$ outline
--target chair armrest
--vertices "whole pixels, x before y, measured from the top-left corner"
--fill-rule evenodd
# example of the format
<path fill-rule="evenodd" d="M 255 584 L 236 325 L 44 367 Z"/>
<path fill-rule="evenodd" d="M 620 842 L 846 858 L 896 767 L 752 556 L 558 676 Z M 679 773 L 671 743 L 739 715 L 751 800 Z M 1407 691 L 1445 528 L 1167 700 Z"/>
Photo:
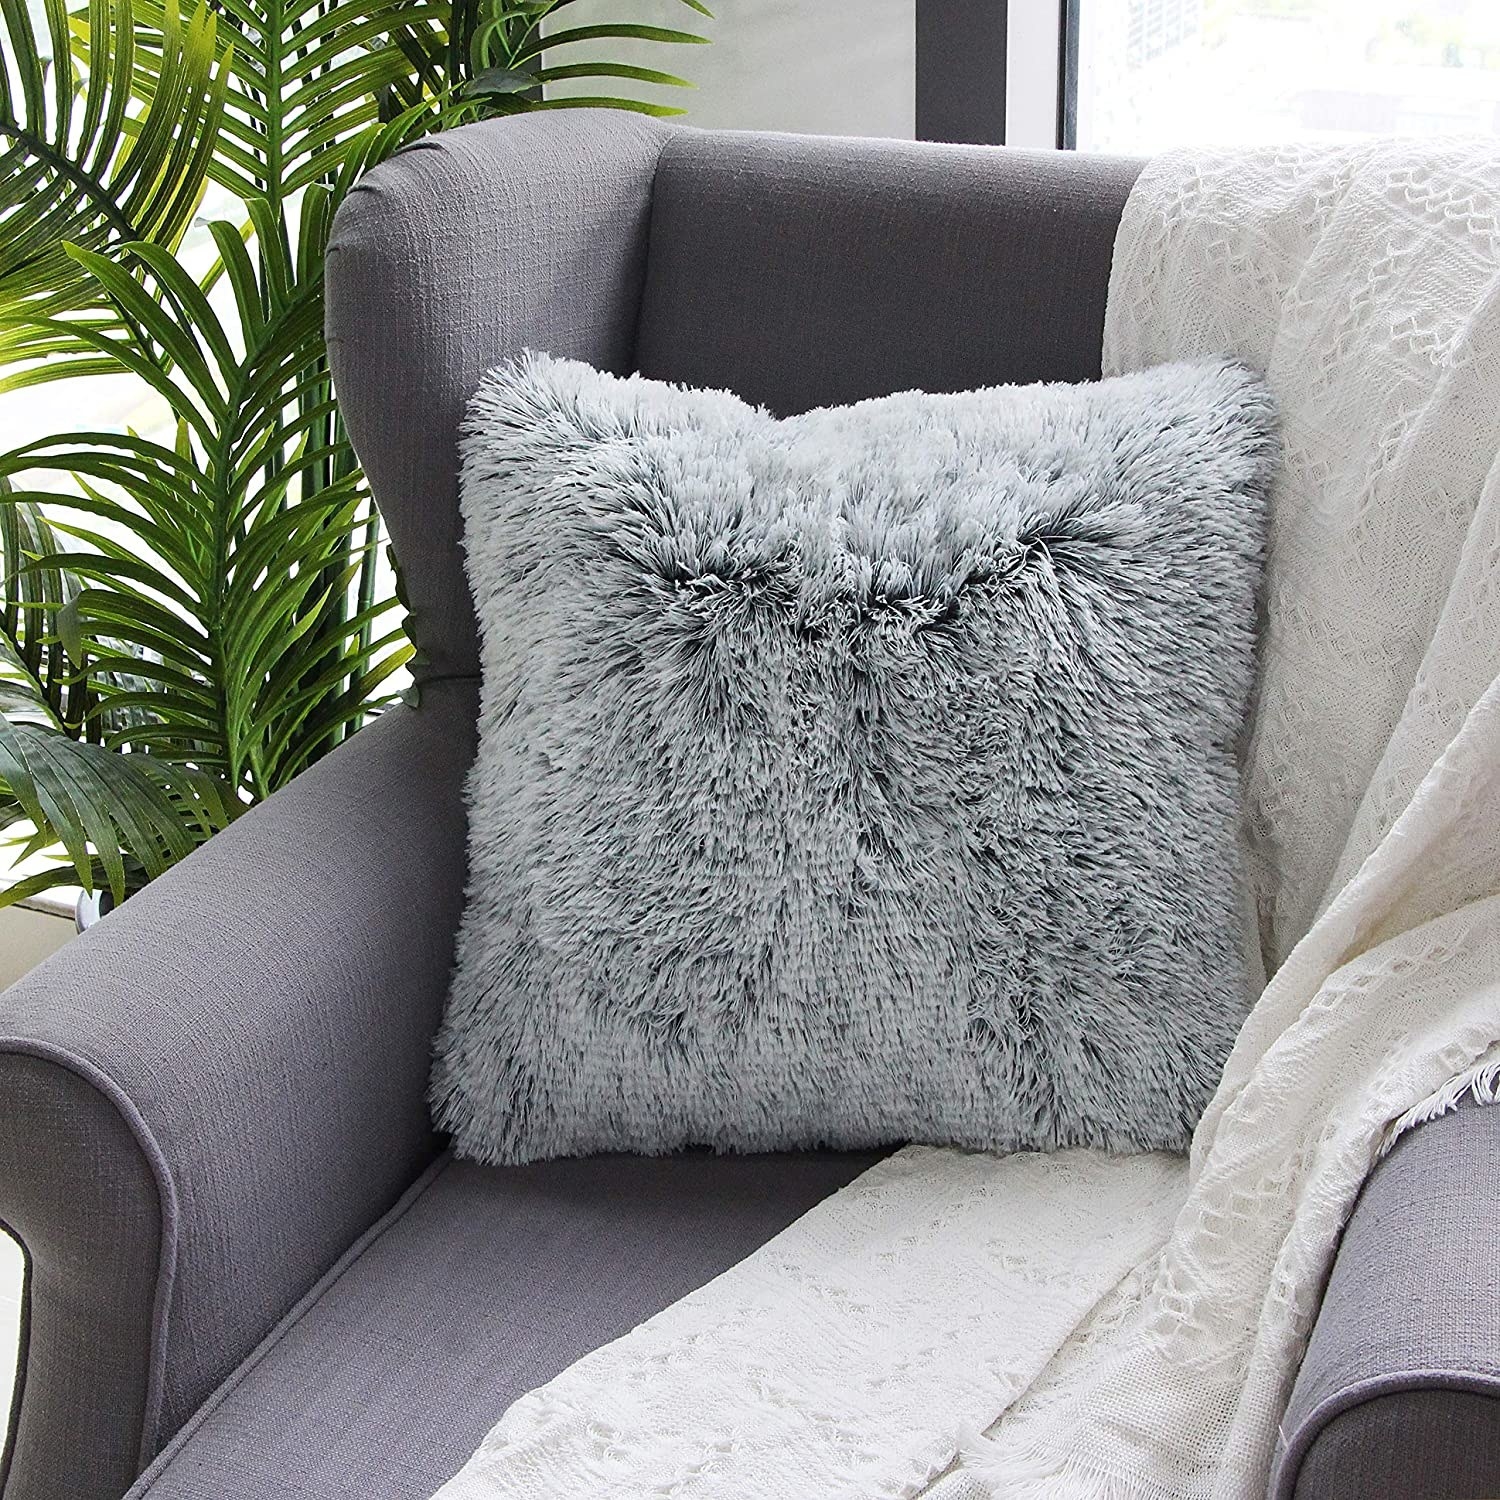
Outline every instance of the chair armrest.
<path fill-rule="evenodd" d="M 1369 1177 L 1346 1228 L 1317 1321 L 1282 1427 L 1271 1489 L 1272 1500 L 1367 1500 L 1378 1495 L 1406 1500 L 1473 1500 L 1500 1495 L 1500 1191 L 1500 1106 L 1468 1105 L 1409 1132 Z"/>
<path fill-rule="evenodd" d="M 429 1046 L 445 994 L 465 870 L 461 781 L 473 754 L 474 685 L 444 682 L 424 690 L 421 709 L 394 709 L 0 995 L 0 1218 L 22 1243 L 27 1259 L 26 1337 L 4 1500 L 115 1500 L 169 1436 L 346 1247 L 395 1200 L 435 1151 L 425 1104 Z"/>

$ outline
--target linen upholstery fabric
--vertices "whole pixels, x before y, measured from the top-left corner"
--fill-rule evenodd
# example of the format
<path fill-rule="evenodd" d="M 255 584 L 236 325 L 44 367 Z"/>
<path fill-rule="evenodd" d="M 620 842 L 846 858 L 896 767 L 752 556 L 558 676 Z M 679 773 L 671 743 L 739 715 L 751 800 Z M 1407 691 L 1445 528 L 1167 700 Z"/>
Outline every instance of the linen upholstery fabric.
<path fill-rule="evenodd" d="M 1466 1106 L 1406 1134 L 1367 1182 L 1345 1234 L 1281 1430 L 1272 1487 L 1273 1500 L 1317 1500 L 1333 1494 L 1397 1495 L 1406 1500 L 1488 1500 L 1500 1492 L 1500 1284 L 1494 1252 L 1500 1213 L 1500 1108 Z"/>
<path fill-rule="evenodd" d="M 642 374 L 696 386 L 727 389 L 780 415 L 910 389 L 957 391 L 1013 382 L 1085 380 L 1098 377 L 1109 264 L 1118 217 L 1141 163 L 1111 158 L 962 146 L 679 130 L 664 145 L 656 176 L 637 362 Z"/>
<path fill-rule="evenodd" d="M 433 686 L 419 711 L 395 709 L 0 996 L 0 1214 L 30 1255 L 29 1330 L 6 1500 L 114 1500 L 164 1441 L 358 1234 L 389 1207 L 436 1150 L 424 1104 L 427 1046 L 446 986 L 464 871 L 460 779 L 472 752 L 473 687 Z"/>
<path fill-rule="evenodd" d="M 742 190 L 754 213 L 738 212 L 728 162 L 744 136 L 666 132 L 717 185 L 700 193 L 680 155 L 669 203 L 634 166 L 640 121 L 573 110 L 467 128 L 380 165 L 340 209 L 328 266 L 331 356 L 382 509 L 409 514 L 398 551 L 429 619 L 418 630 L 439 670 L 478 672 L 471 611 L 456 548 L 456 426 L 467 389 L 441 401 L 444 358 L 462 345 L 474 375 L 527 344 L 618 367 L 583 344 L 594 335 L 657 376 L 735 385 L 727 364 L 759 315 L 780 319 L 780 346 L 763 340 L 753 363 L 765 402 L 779 412 L 847 398 L 843 365 L 866 360 L 857 395 L 885 392 L 875 358 L 904 359 L 870 327 L 908 298 L 927 298 L 955 359 L 985 366 L 922 381 L 935 388 L 1096 375 L 1105 291 L 1127 168 L 1097 157 L 974 151 L 967 173 L 934 172 L 922 214 L 903 211 L 903 175 L 924 173 L 929 150 L 887 142 L 777 141 Z M 0 1218 L 20 1230 L 33 1257 L 25 1411 L 4 1500 L 118 1500 L 135 1462 L 176 1425 L 166 1412 L 143 1433 L 148 1386 L 175 1386 L 177 1413 L 259 1333 L 236 1329 L 235 1287 L 262 1285 L 260 1272 L 235 1254 L 233 1194 L 214 1185 L 220 1158 L 233 1175 L 244 1142 L 221 1137 L 216 1110 L 245 1111 L 234 1062 L 211 1059 L 227 1039 L 212 1021 L 216 993 L 230 981 L 250 990 L 268 979 L 260 950 L 211 941 L 200 952 L 121 910 L 28 979 L 25 1015 L 0 998 L 4 1028 L 19 1034 L 0 1059 Z M 378 775 L 352 746 L 321 767 L 312 790 L 296 784 L 238 827 L 229 867 L 196 857 L 165 904 L 237 912 L 251 867 L 258 901 L 284 888 L 321 935 L 287 962 L 338 989 L 347 958 L 380 941 L 389 868 L 405 872 L 397 914 L 422 893 L 423 871 L 462 870 L 458 799 L 406 752 L 394 717 L 366 732 L 387 737 Z M 1390 1424 L 1361 1430 L 1374 1446 L 1345 1466 L 1347 1418 L 1318 1427 L 1300 1467 L 1330 1500 L 1367 1500 L 1406 1451 L 1488 1453 L 1475 1396 L 1442 1387 L 1492 1368 L 1495 1320 L 1487 1299 L 1500 1197 L 1500 1144 L 1484 1131 L 1485 1111 L 1467 1109 L 1408 1138 L 1443 1141 L 1435 1158 L 1404 1146 L 1377 1167 L 1344 1238 L 1362 1233 L 1377 1185 L 1394 1180 L 1417 1216 L 1436 1177 L 1452 1178 L 1475 1212 L 1454 1218 L 1443 1244 L 1454 1311 L 1433 1369 L 1414 1373 L 1427 1383 Z M 30 1030 L 62 1040 L 64 1056 L 151 1055 L 160 1074 L 208 1068 L 218 1080 L 213 1108 L 156 1120 L 163 1151 L 201 1158 L 179 1213 L 221 1223 L 225 1245 L 200 1237 L 199 1271 L 177 1285 L 159 1356 L 152 1354 L 161 1217 L 150 1164 L 121 1104 L 68 1066 L 32 1059 Z M 408 1036 L 403 1010 L 440 1006 L 458 894 L 392 931 L 389 990 L 321 1022 L 357 1042 L 317 1046 L 318 1087 L 359 1095 L 368 1046 L 393 1059 Z M 348 1351 L 323 1345 L 308 1361 L 256 1363 L 266 1400 L 307 1411 L 306 1444 L 332 1451 L 418 1449 L 431 1432 L 398 1396 L 359 1408 L 325 1395 L 327 1370 Z M 807 213 L 821 213 L 818 234 L 800 236 L 832 296 L 821 242 L 852 222 L 839 247 L 852 286 L 842 326 L 826 321 L 814 348 L 797 320 L 799 260 L 784 258 L 780 285 L 761 280 L 724 326 L 703 322 L 715 275 L 755 273 L 741 247 L 764 215 L 779 223 L 758 242 L 769 255 Z M 282 1500 L 290 1472 L 265 1423 L 258 1456 L 229 1411 L 197 1427 L 192 1451 L 155 1481 L 221 1500 L 214 1475 L 235 1473 L 248 1500 Z M 1365 1254 L 1336 1264 L 1327 1298 L 1362 1281 L 1379 1323 L 1417 1348 L 1426 1331 L 1425 1302 L 1409 1296 L 1408 1221 L 1381 1218 L 1364 1234 Z M 603 235 L 638 220 L 598 209 L 633 192 L 652 218 L 654 296 L 581 299 L 572 286 L 610 246 L 578 244 L 580 213 Z M 328 1131 L 335 1162 L 345 1149 L 327 1117 L 276 1111 L 276 1131 L 295 1135 L 300 1185 L 243 1211 L 274 1216 L 285 1243 L 324 1235 L 317 1159 Z M 372 853 L 330 886 L 301 890 L 294 854 L 325 795 L 351 810 Z M 1332 1381 L 1366 1379 L 1384 1349 L 1344 1319 L 1320 1320 L 1313 1353 Z M 234 1043 L 297 1081 L 287 1105 L 312 1087 L 303 1048 L 312 1017 Z M 841 163 L 823 174 L 836 214 L 803 189 L 779 211 L 777 151 Z M 172 984 L 138 996 L 124 1028 L 109 1013 L 116 976 L 169 960 Z M 378 1320 L 435 1289 L 416 1264 L 402 1265 Z M 421 1365 L 431 1385 L 460 1389 L 458 1360 L 436 1340 Z M 1004 284 L 1040 310 L 1026 328 L 994 312 Z M 486 1237 L 502 1263 L 533 1243 L 523 1222 Z M 543 1317 L 512 1332 L 529 1350 L 546 1350 L 555 1331 Z M 482 1319 L 491 1302 L 480 1289 L 454 1299 L 454 1320 Z M 327 1467 L 322 1500 L 372 1492 Z M 934 223 L 964 222 L 970 245 L 930 235 Z M 445 691 L 428 687 L 417 720 L 425 724 Z M 903 280 L 881 272 L 886 258 L 916 269 Z M 1074 170 L 1062 211 L 1050 185 Z M 413 1045 L 413 1074 L 427 1067 L 426 1040 Z M 1500 1493 L 1500 1465 L 1488 1474 L 1478 1493 Z M 885 152 L 901 153 L 902 172 L 882 172 Z M 558 245 L 557 276 L 547 275 L 546 244 Z M 510 280 L 527 246 L 528 279 Z M 640 311 L 639 346 L 624 327 Z M 716 232 L 734 210 L 737 233 Z M 191 1365 L 179 1345 L 193 1329 Z M 1068 316 L 1086 303 L 1095 322 Z M 548 164 L 533 182 L 527 160 Z"/>
<path fill-rule="evenodd" d="M 433 1103 L 462 1155 L 499 1162 L 613 1149 L 860 1147 L 909 1140 L 982 1149 L 1184 1149 L 1249 1003 L 1238 873 L 1238 741 L 1252 684 L 1256 595 L 1277 440 L 1270 398 L 1258 378 L 1237 364 L 1176 365 L 1113 381 L 934 395 L 912 392 L 778 421 L 725 393 L 693 391 L 538 356 L 494 371 L 470 407 L 462 485 L 467 563 L 478 607 L 484 669 L 479 754 L 468 784 L 472 868 L 451 999 L 436 1046 Z"/>
<path fill-rule="evenodd" d="M 458 551 L 456 439 L 463 406 L 482 373 L 507 355 L 534 346 L 620 372 L 630 369 L 645 257 L 648 210 L 657 155 L 668 131 L 656 121 L 607 111 L 569 111 L 563 120 L 535 115 L 468 126 L 414 143 L 361 180 L 342 203 L 331 235 L 327 265 L 327 325 L 330 359 L 344 416 L 402 563 L 410 630 L 421 652 L 412 670 L 417 680 L 478 671 L 472 609 Z"/>
<path fill-rule="evenodd" d="M 362 1248 L 334 1270 L 181 1435 L 162 1461 L 130 1494 L 139 1500 L 426 1500 L 468 1457 L 502 1405 L 718 1274 L 872 1164 L 871 1155 L 808 1154 L 725 1159 L 701 1154 L 662 1159 L 604 1157 L 495 1170 L 442 1159 Z"/>
<path fill-rule="evenodd" d="M 162 1241 L 159 1188 L 129 1112 L 98 1075 L 68 1052 L 20 1039 L 0 1052 L 0 1192 L 6 1229 L 22 1241 L 27 1257 L 20 1348 L 0 1348 L 0 1361 L 17 1360 L 10 1415 L 11 1463 L 0 1454 L 0 1485 L 6 1495 L 49 1495 L 54 1481 L 82 1494 L 117 1494 L 137 1468 L 153 1375 L 152 1328 L 159 1287 Z M 7 1006 L 0 1000 L 0 1026 L 8 1025 Z M 110 1242 L 103 1243 L 100 1226 L 110 1226 Z"/>
<path fill-rule="evenodd" d="M 1321 1500 L 1327 1496 L 1391 1496 L 1406 1500 L 1494 1500 L 1500 1465 L 1500 1423 L 1496 1395 L 1440 1383 L 1440 1372 L 1423 1372 L 1420 1383 L 1366 1398 L 1320 1430 L 1295 1492 L 1299 1500 Z"/>

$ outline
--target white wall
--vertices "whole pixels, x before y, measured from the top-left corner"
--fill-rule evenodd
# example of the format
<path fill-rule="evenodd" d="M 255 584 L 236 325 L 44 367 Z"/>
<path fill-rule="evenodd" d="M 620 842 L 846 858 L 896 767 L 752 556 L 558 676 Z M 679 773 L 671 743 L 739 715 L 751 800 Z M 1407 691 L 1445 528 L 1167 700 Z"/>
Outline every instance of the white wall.
<path fill-rule="evenodd" d="M 19 906 L 0 907 L 0 990 L 17 980 L 74 935 L 74 925 L 70 919 Z"/>
<path fill-rule="evenodd" d="M 561 13 L 559 28 L 620 20 L 710 35 L 713 46 L 669 46 L 632 42 L 589 44 L 595 56 L 645 66 L 686 77 L 698 85 L 694 91 L 649 89 L 615 80 L 549 88 L 551 95 L 608 91 L 686 105 L 689 123 L 709 127 L 911 138 L 914 134 L 915 0 L 707 0 L 716 17 L 709 21 L 678 0 L 578 0 Z M 584 43 L 568 50 L 572 61 L 582 59 Z"/>

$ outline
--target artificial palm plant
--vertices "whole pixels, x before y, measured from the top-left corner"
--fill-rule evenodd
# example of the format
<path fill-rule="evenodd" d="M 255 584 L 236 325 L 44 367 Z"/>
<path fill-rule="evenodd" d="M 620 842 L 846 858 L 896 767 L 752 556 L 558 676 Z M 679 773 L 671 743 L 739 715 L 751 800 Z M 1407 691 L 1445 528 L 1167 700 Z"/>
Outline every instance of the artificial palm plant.
<path fill-rule="evenodd" d="M 558 101 L 545 96 L 550 82 L 594 78 L 679 87 L 675 75 L 624 63 L 573 60 L 585 45 L 623 37 L 675 45 L 703 40 L 691 33 L 626 23 L 568 26 L 556 15 L 573 0 L 206 0 L 91 0 L 79 11 L 63 0 L 0 1 L 0 390 L 104 372 L 129 374 L 161 412 L 161 432 L 64 432 L 0 452 L 0 822 L 26 856 L 60 850 L 62 858 L 0 892 L 0 904 L 73 880 L 123 898 L 357 729 L 384 701 L 411 652 L 382 573 L 378 520 L 339 419 L 322 340 L 322 261 L 334 209 L 363 171 L 414 135 L 490 114 L 584 102 L 670 114 L 672 106 L 609 95 Z M 206 263 L 190 268 L 183 243 L 207 189 L 228 205 L 208 227 Z"/>

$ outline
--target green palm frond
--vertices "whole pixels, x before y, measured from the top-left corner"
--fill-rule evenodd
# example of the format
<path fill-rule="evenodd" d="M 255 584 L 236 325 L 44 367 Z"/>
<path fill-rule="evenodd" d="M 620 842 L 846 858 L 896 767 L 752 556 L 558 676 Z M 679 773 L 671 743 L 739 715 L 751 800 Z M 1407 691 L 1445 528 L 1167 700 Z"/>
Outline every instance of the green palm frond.
<path fill-rule="evenodd" d="M 60 730 L 82 722 L 83 710 L 59 631 L 59 618 L 77 595 L 77 582 L 57 569 L 35 569 L 30 565 L 58 550 L 57 538 L 37 505 L 16 498 L 8 480 L 0 478 L 0 609 L 0 713 L 33 718 Z"/>
<path fill-rule="evenodd" d="M 152 879 L 232 820 L 242 806 L 219 780 L 195 770 L 157 762 L 146 756 L 121 756 L 88 741 L 75 740 L 47 728 L 0 717 L 0 781 L 18 811 L 42 834 L 26 847 L 34 851 L 58 841 L 66 852 L 68 864 L 40 872 L 0 893 L 0 904 L 7 904 L 54 885 L 77 881 L 92 889 L 104 884 L 117 901 L 146 880 Z"/>
<path fill-rule="evenodd" d="M 382 112 L 381 104 L 412 68 L 397 38 L 412 29 L 441 28 L 450 10 L 450 0 L 219 0 L 222 16 L 217 40 L 230 77 L 219 144 L 209 168 L 212 178 L 243 199 L 265 198 L 278 205 L 313 182 L 326 181 L 358 150 L 368 128 L 401 112 L 399 108 Z M 137 70 L 138 91 L 152 101 L 161 86 L 161 58 L 171 0 L 123 0 L 133 8 L 143 62 Z"/>
<path fill-rule="evenodd" d="M 111 830 L 100 818 L 108 799 L 89 800 L 77 786 L 106 763 L 50 745 L 11 722 L 9 762 L 0 761 L 0 780 L 61 842 L 83 879 L 93 858 L 103 859 L 111 887 L 125 876 L 108 840 L 130 850 L 148 874 L 177 848 L 161 838 L 168 807 L 211 831 L 227 809 L 265 797 L 365 720 L 386 681 L 411 655 L 390 600 L 370 598 L 365 560 L 374 546 L 368 490 L 338 424 L 322 347 L 322 267 L 332 192 L 318 185 L 305 195 L 293 252 L 265 200 L 251 201 L 259 256 L 252 258 L 235 224 L 211 225 L 234 299 L 238 337 L 225 325 L 199 285 L 160 247 L 134 244 L 120 261 L 78 248 L 77 260 L 98 280 L 119 318 L 117 331 L 90 333 L 98 348 L 155 390 L 177 417 L 171 445 L 127 434 L 73 434 L 0 454 L 0 480 L 51 475 L 77 482 L 80 494 L 14 489 L 3 508 L 49 503 L 55 549 L 20 568 L 21 579 L 59 573 L 78 581 L 72 607 L 88 656 L 102 756 L 133 769 L 115 788 L 134 810 L 133 828 Z M 217 807 L 177 785 L 139 784 L 157 776 L 202 776 L 222 789 Z"/>
<path fill-rule="evenodd" d="M 544 25 L 514 53 L 510 65 L 531 69 L 544 90 L 537 108 L 606 107 L 659 116 L 685 114 L 683 107 L 606 92 L 553 96 L 546 87 L 552 84 L 623 80 L 669 89 L 693 88 L 689 80 L 652 68 L 590 57 L 599 42 L 627 41 L 676 46 L 707 44 L 708 37 L 679 29 L 622 22 L 610 22 L 585 25 Z M 701 0 L 681 0 L 690 9 L 710 19 L 713 14 Z M 561 6 L 551 6 L 544 13 L 545 19 Z"/>
<path fill-rule="evenodd" d="M 88 0 L 87 27 L 97 41 L 88 67 L 75 72 L 65 0 L 42 0 L 40 25 L 26 0 L 0 0 L 0 265 L 0 364 L 14 366 L 0 377 L 0 389 L 110 368 L 107 361 L 81 346 L 65 317 L 78 314 L 85 325 L 101 326 L 95 284 L 63 248 L 69 242 L 97 251 L 135 240 L 175 249 L 199 201 L 217 138 L 232 59 L 219 42 L 214 15 L 206 2 L 182 17 L 176 0 L 164 2 L 152 71 L 162 85 L 142 109 L 130 108 L 142 82 L 128 0 Z M 53 319 L 50 331 L 37 327 L 37 318 Z"/>
<path fill-rule="evenodd" d="M 696 33 L 628 23 L 566 26 L 567 0 L 0 0 L 0 391 L 57 375 L 110 370 L 130 377 L 172 417 L 165 437 L 97 430 L 69 433 L 0 452 L 0 830 L 23 859 L 50 854 L 56 862 L 0 891 L 0 905 L 73 880 L 123 898 L 310 764 L 388 702 L 392 676 L 411 659 L 398 600 L 381 597 L 379 520 L 337 412 L 323 340 L 323 258 L 334 208 L 363 171 L 417 134 L 486 115 L 587 104 L 668 114 L 676 107 L 614 94 L 614 81 L 674 90 L 691 86 L 672 72 L 596 58 L 602 43 L 700 44 Z M 176 253 L 209 180 L 242 202 L 246 220 L 208 225 L 218 260 L 201 278 L 188 273 Z M 608 85 L 588 98 L 548 98 L 552 86 Z"/>
<path fill-rule="evenodd" d="M 124 729 L 140 716 L 135 710 L 117 710 L 100 700 L 100 692 L 139 691 L 146 681 L 135 671 L 140 651 L 126 642 L 86 638 L 79 610 L 80 578 L 52 561 L 62 553 L 70 527 L 48 516 L 47 510 L 78 503 L 75 497 L 16 490 L 8 477 L 0 476 L 0 714 L 49 727 L 71 737 L 102 741 L 106 733 Z M 106 670 L 99 663 L 105 653 L 115 665 Z"/>
<path fill-rule="evenodd" d="M 559 13 L 575 0 L 454 0 L 445 24 L 418 19 L 405 24 L 394 38 L 412 70 L 401 101 L 408 106 L 421 94 L 444 101 L 444 125 L 484 116 L 544 108 L 609 107 L 662 116 L 684 114 L 679 106 L 605 93 L 559 98 L 547 97 L 550 83 L 622 79 L 670 89 L 692 88 L 690 81 L 662 70 L 592 57 L 597 43 L 618 40 L 675 46 L 705 44 L 708 38 L 680 29 L 623 22 L 575 26 L 561 26 Z M 680 0 L 688 8 L 706 17 L 713 13 L 700 0 Z"/>
<path fill-rule="evenodd" d="M 161 871 L 231 819 L 241 807 L 227 786 L 198 771 L 114 754 L 97 743 L 105 726 L 127 720 L 98 699 L 92 674 L 78 669 L 81 641 L 68 645 L 62 637 L 75 634 L 80 581 L 57 563 L 60 536 L 36 503 L 0 480 L 0 571 L 5 584 L 0 616 L 0 831 L 28 822 L 30 830 L 17 841 L 21 859 L 61 844 L 68 858 L 0 891 L 0 906 L 75 880 L 109 887 L 117 900 Z M 121 690 L 135 679 L 104 673 L 98 682 Z M 117 645 L 114 650 L 124 661 L 130 653 Z"/>

